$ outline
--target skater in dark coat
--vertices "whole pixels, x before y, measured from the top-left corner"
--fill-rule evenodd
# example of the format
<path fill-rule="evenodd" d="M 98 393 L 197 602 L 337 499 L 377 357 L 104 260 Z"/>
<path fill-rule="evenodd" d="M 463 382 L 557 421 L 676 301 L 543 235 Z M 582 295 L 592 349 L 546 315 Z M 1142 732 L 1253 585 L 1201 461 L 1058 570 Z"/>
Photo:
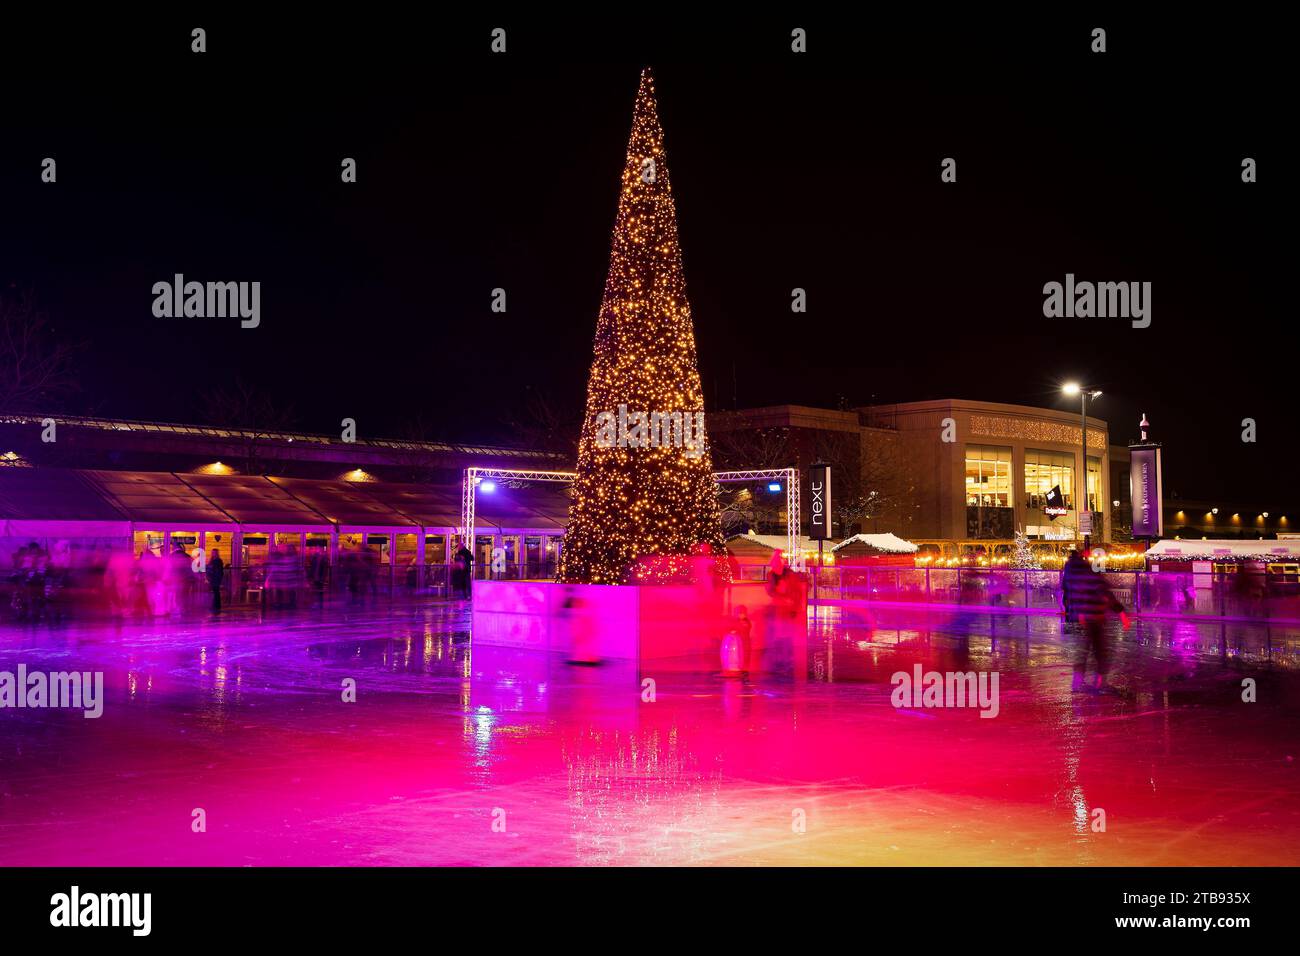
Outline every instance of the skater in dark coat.
<path fill-rule="evenodd" d="M 224 564 L 217 549 L 213 548 L 209 553 L 205 574 L 212 594 L 212 611 L 215 615 L 221 611 L 221 587 L 224 577 Z"/>
<path fill-rule="evenodd" d="M 1067 620 L 1075 623 L 1081 639 L 1075 662 L 1072 689 L 1076 691 L 1085 690 L 1085 675 L 1089 658 L 1095 655 L 1098 665 L 1091 690 L 1101 691 L 1109 665 L 1109 655 L 1106 637 L 1106 621 L 1111 614 L 1122 610 L 1122 605 L 1114 596 L 1103 576 L 1095 571 L 1078 551 L 1072 551 L 1063 569 L 1062 582 L 1064 607 Z"/>

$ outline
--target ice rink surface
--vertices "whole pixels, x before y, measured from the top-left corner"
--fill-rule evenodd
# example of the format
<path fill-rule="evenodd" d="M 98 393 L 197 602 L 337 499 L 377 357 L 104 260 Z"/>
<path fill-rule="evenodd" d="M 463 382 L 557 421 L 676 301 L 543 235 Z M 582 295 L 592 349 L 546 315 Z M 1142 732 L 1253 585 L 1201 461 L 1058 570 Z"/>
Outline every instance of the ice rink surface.
<path fill-rule="evenodd" d="M 464 603 L 296 610 L 125 624 L 0 625 L 0 671 L 104 671 L 104 713 L 94 720 L 75 710 L 0 709 L 0 865 L 968 865 L 1294 865 L 1300 862 L 1300 635 L 1295 628 L 1143 621 L 1115 636 L 1110 693 L 1071 692 L 1072 641 L 1055 616 L 933 616 L 914 609 L 851 617 L 825 609 L 811 627 L 804 669 L 778 653 L 748 680 L 638 670 L 629 664 L 579 667 L 539 654 L 475 646 Z M 919 664 L 931 671 L 997 670 L 1000 713 L 984 720 L 975 709 L 898 709 L 890 704 L 891 675 Z M 1256 680 L 1256 702 L 1242 702 L 1244 678 Z M 342 700 L 348 680 L 356 681 L 355 703 Z"/>

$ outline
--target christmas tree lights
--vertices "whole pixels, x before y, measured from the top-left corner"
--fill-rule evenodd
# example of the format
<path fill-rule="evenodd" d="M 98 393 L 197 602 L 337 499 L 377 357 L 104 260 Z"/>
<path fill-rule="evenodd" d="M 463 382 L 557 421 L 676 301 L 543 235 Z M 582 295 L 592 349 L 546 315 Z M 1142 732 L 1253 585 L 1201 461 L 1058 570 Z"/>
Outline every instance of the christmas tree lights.
<path fill-rule="evenodd" d="M 607 279 L 598 320 L 569 521 L 559 568 L 559 580 L 568 583 L 610 584 L 675 581 L 698 569 L 702 550 L 715 557 L 716 570 L 725 576 L 724 548 L 716 486 L 706 437 L 687 443 L 672 440 L 681 430 L 650 428 L 648 422 L 676 416 L 689 421 L 704 410 L 692 320 L 685 287 L 675 212 L 651 72 L 642 71 L 624 169 Z M 611 441 L 606 427 L 615 412 L 619 417 L 617 440 Z"/>
<path fill-rule="evenodd" d="M 1017 529 L 1014 538 L 1014 549 L 1011 559 L 1011 567 L 1015 569 L 1039 569 L 1039 564 L 1032 550 L 1026 533 L 1022 529 Z"/>

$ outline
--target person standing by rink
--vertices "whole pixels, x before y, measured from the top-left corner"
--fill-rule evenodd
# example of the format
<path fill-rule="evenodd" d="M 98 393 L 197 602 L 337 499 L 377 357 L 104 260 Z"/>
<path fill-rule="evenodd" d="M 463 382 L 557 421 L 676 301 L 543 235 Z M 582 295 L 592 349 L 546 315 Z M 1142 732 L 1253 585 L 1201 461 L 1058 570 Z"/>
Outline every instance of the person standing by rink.
<path fill-rule="evenodd" d="M 183 613 L 188 603 L 188 597 L 192 575 L 190 556 L 180 542 L 174 541 L 172 553 L 169 558 L 167 566 L 167 609 L 170 614 Z"/>
<path fill-rule="evenodd" d="M 224 575 L 224 564 L 217 549 L 213 548 L 209 553 L 207 565 L 205 572 L 212 596 L 212 614 L 218 614 L 221 610 L 221 587 Z"/>
<path fill-rule="evenodd" d="M 313 605 L 322 609 L 325 605 L 325 595 L 329 574 L 329 561 L 327 552 L 323 544 L 312 548 L 309 563 L 309 574 L 313 595 Z"/>
<path fill-rule="evenodd" d="M 780 589 L 789 571 L 783 553 L 780 549 L 774 549 L 768 565 L 768 573 L 765 579 L 765 588 L 768 594 L 772 595 Z"/>
<path fill-rule="evenodd" d="M 1109 664 L 1109 654 L 1105 629 L 1107 619 L 1112 612 L 1122 611 L 1122 605 L 1114 596 L 1105 580 L 1077 550 L 1072 550 L 1062 571 L 1062 584 L 1064 607 L 1067 621 L 1073 620 L 1077 623 L 1080 641 L 1073 673 L 1072 690 L 1078 692 L 1086 690 L 1085 675 L 1090 656 L 1096 655 L 1097 669 L 1091 690 L 1098 693 L 1103 689 Z"/>
<path fill-rule="evenodd" d="M 473 553 L 463 544 L 455 553 L 453 568 L 453 580 L 462 597 L 468 599 L 472 592 L 473 568 Z"/>

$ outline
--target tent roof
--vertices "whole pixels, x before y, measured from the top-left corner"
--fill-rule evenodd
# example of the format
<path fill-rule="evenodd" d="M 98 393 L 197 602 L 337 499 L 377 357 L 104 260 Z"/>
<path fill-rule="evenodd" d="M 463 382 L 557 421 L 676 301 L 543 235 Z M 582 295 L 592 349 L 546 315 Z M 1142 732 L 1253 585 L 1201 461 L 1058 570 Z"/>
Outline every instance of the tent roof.
<path fill-rule="evenodd" d="M 918 551 L 918 545 L 900 538 L 892 533 L 871 533 L 854 535 L 835 546 L 833 550 L 837 552 L 852 545 L 864 545 L 885 553 L 913 553 Z"/>
<path fill-rule="evenodd" d="M 146 527 L 150 524 L 207 527 L 240 524 L 252 532 L 284 527 L 329 529 L 332 524 L 344 528 L 454 528 L 460 524 L 461 486 L 332 481 L 295 478 L 187 473 L 18 468 L 0 469 L 0 520 L 120 520 Z M 554 486 L 522 485 L 513 488 L 502 481 L 494 493 L 477 495 L 476 524 L 486 532 L 515 528 L 561 533 L 567 523 L 570 500 L 566 489 Z"/>
<path fill-rule="evenodd" d="M 267 479 L 315 513 L 334 523 L 347 526 L 386 526 L 408 528 L 420 523 L 417 519 L 400 511 L 391 501 L 370 492 L 370 484 L 339 481 L 323 481 L 294 478 L 274 477 Z"/>
<path fill-rule="evenodd" d="M 1173 560 L 1197 558 L 1201 559 L 1257 557 L 1264 558 L 1274 554 L 1283 557 L 1300 557 L 1300 541 L 1219 539 L 1197 540 L 1173 540 L 1165 539 L 1156 543 L 1145 553 L 1147 558 L 1154 559 L 1165 558 Z"/>
<path fill-rule="evenodd" d="M 460 524 L 460 487 L 455 487 L 379 482 L 366 482 L 355 485 L 357 491 L 396 514 L 404 516 L 406 526 L 420 525 L 430 527 L 454 527 Z"/>
<path fill-rule="evenodd" d="M 126 516 L 76 471 L 50 468 L 0 468 L 0 518 L 15 520 L 121 520 Z"/>
<path fill-rule="evenodd" d="M 760 548 L 770 551 L 777 550 L 786 551 L 789 542 L 785 535 L 766 535 L 751 533 L 731 536 L 725 543 L 730 547 L 740 542 L 755 545 Z M 804 551 L 816 552 L 818 545 L 817 540 L 801 535 L 799 539 L 799 548 Z M 826 546 L 832 546 L 832 542 L 826 541 Z"/>
<path fill-rule="evenodd" d="M 155 521 L 160 523 L 188 521 L 197 524 L 231 524 L 231 518 L 175 476 L 168 473 L 99 471 L 84 471 L 80 473 L 104 499 L 131 520 L 139 522 Z"/>
<path fill-rule="evenodd" d="M 323 514 L 297 498 L 268 478 L 260 476 L 186 474 L 178 477 L 205 499 L 240 523 L 246 526 L 307 525 L 327 526 L 330 522 Z"/>

